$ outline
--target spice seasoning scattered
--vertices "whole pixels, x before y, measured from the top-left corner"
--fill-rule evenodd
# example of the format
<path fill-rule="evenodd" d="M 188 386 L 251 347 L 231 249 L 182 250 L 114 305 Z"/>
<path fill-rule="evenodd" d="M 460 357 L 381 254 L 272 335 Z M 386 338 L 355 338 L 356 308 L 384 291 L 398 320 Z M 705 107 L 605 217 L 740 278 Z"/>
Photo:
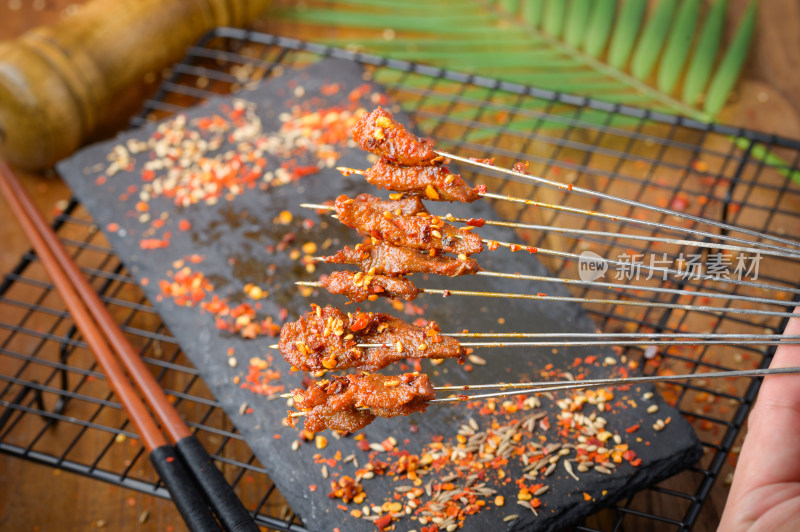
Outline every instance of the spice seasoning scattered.
<path fill-rule="evenodd" d="M 607 410 L 628 408 L 627 395 L 617 397 L 618 389 L 590 389 L 582 391 L 560 392 L 549 398 L 519 396 L 511 400 L 466 401 L 466 406 L 491 419 L 482 426 L 474 417 L 460 428 L 455 437 L 435 436 L 416 453 L 398 446 L 398 442 L 390 437 L 380 443 L 369 442 L 359 433 L 358 447 L 368 456 L 359 468 L 354 459 L 332 460 L 319 456 L 317 461 L 332 465 L 354 463 L 352 471 L 339 468 L 326 470 L 331 477 L 332 496 L 343 499 L 344 487 L 356 483 L 367 493 L 371 479 L 388 476 L 396 485 L 394 495 L 373 501 L 358 512 L 345 504 L 343 510 L 353 517 L 368 520 L 385 528 L 401 519 L 415 521 L 423 527 L 433 526 L 435 530 L 456 530 L 463 525 L 468 516 L 490 506 L 504 507 L 505 497 L 497 491 L 512 481 L 517 487 L 517 505 L 524 506 L 537 516 L 537 509 L 547 508 L 548 478 L 555 473 L 560 461 L 568 475 L 578 482 L 582 479 L 577 473 L 611 475 L 619 468 L 637 467 L 642 461 L 630 446 L 648 443 L 627 441 L 631 428 L 612 431 L 603 415 Z M 542 400 L 555 402 L 559 413 L 551 420 L 547 409 L 542 408 Z M 542 371 L 543 376 L 553 378 L 557 372 L 551 368 Z M 517 478 L 510 477 L 508 471 L 521 469 L 522 475 Z M 577 483 L 576 492 L 581 493 Z"/>

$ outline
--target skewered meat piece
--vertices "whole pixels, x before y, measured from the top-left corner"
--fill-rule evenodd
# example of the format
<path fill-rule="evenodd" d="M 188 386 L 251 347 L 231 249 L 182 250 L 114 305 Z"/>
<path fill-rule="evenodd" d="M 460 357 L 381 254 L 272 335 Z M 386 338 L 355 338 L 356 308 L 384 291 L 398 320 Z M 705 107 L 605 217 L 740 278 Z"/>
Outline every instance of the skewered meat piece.
<path fill-rule="evenodd" d="M 366 170 L 365 175 L 367 181 L 371 184 L 390 190 L 437 201 L 453 201 L 465 203 L 471 203 L 481 198 L 476 190 L 468 186 L 461 176 L 453 173 L 445 166 L 423 166 L 407 167 L 395 165 L 385 159 L 379 159 L 372 168 Z"/>
<path fill-rule="evenodd" d="M 431 322 L 425 327 L 414 326 L 388 314 L 356 312 L 346 314 L 334 307 L 321 307 L 314 305 L 314 309 L 294 322 L 285 323 L 281 330 L 279 348 L 283 358 L 294 367 L 303 371 L 336 370 L 355 368 L 374 371 L 406 358 L 458 358 L 463 362 L 465 351 L 457 340 L 440 334 L 435 322 Z M 358 344 L 380 344 L 376 347 L 358 347 Z"/>
<path fill-rule="evenodd" d="M 465 256 L 458 259 L 444 255 L 440 255 L 432 257 L 412 249 L 399 247 L 379 241 L 374 244 L 370 243 L 360 243 L 353 248 L 345 247 L 334 255 L 322 258 L 323 262 L 343 264 L 356 264 L 363 271 L 373 275 L 403 275 L 411 273 L 429 273 L 453 277 L 462 275 L 473 274 L 481 270 L 476 261 Z"/>
<path fill-rule="evenodd" d="M 429 251 L 440 251 L 468 255 L 483 251 L 483 244 L 479 235 L 460 231 L 457 228 L 424 210 L 413 215 L 405 215 L 400 208 L 393 211 L 382 208 L 390 203 L 402 204 L 404 200 L 393 202 L 386 202 L 367 194 L 361 194 L 354 199 L 341 195 L 335 200 L 335 206 L 339 220 L 347 226 L 355 229 L 365 236 L 371 236 L 397 246 L 409 247 Z"/>
<path fill-rule="evenodd" d="M 433 165 L 442 163 L 444 158 L 436 154 L 430 141 L 417 137 L 396 121 L 392 113 L 379 107 L 370 113 L 365 113 L 354 126 L 353 133 L 353 139 L 365 150 L 387 159 L 393 163 L 404 166 Z"/>
<path fill-rule="evenodd" d="M 295 407 L 306 413 L 305 429 L 316 432 L 326 429 L 352 432 L 361 429 L 370 423 L 377 417 L 392 417 L 425 411 L 428 402 L 435 398 L 435 391 L 426 374 L 407 373 L 396 376 L 390 376 L 377 374 L 341 376 L 315 383 L 306 390 L 296 389 L 292 392 Z"/>
<path fill-rule="evenodd" d="M 352 302 L 361 302 L 368 299 L 374 300 L 379 296 L 395 299 L 399 298 L 409 301 L 414 300 L 421 291 L 412 281 L 406 278 L 382 275 L 370 275 L 363 272 L 338 271 L 320 277 L 320 284 L 333 294 L 345 294 Z"/>
<path fill-rule="evenodd" d="M 421 213 L 428 214 L 428 211 L 419 197 L 407 197 L 394 200 L 386 200 L 363 193 L 356 197 L 356 201 L 368 202 L 374 209 L 380 212 L 389 211 L 396 215 L 413 216 Z"/>

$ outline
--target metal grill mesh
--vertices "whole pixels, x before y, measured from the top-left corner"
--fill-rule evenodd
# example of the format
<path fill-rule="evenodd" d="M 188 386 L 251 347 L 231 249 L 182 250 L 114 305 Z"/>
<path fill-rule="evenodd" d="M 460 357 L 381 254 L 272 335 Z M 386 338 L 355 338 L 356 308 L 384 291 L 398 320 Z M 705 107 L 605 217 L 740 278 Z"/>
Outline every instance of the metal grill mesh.
<path fill-rule="evenodd" d="M 477 157 L 493 156 L 502 167 L 527 159 L 534 174 L 646 202 L 698 206 L 698 215 L 777 235 L 800 226 L 800 189 L 784 176 L 797 170 L 800 143 L 739 129 L 707 124 L 571 96 L 239 30 L 220 28 L 193 47 L 133 125 L 169 116 L 214 94 L 232 92 L 293 67 L 331 56 L 363 63 L 370 77 L 386 86 L 390 96 L 410 113 L 418 128 L 446 150 Z M 162 497 L 168 497 L 144 457 L 143 449 L 35 255 L 28 252 L 0 286 L 0 306 L 17 320 L 0 324 L 0 406 L 0 451 Z M 260 524 L 279 531 L 304 529 L 138 288 L 81 206 L 73 201 L 55 223 L 59 234 L 184 417 L 210 451 Z M 720 475 L 757 390 L 757 382 L 741 379 L 722 384 L 699 380 L 691 384 L 662 386 L 661 390 L 694 423 L 707 451 L 697 466 L 590 519 L 580 530 L 691 529 L 714 482 Z M 651 308 L 630 308 L 611 303 L 586 306 L 600 329 L 607 332 L 759 332 L 782 329 L 780 319 Z M 760 347 L 715 347 L 667 349 L 648 362 L 637 347 L 621 352 L 641 364 L 644 372 L 693 372 L 768 364 L 771 352 Z M 655 245 L 649 240 L 600 239 L 588 236 L 580 239 L 523 230 L 518 235 L 527 245 L 573 252 L 592 250 L 607 258 L 623 253 L 692 253 L 697 250 Z M 520 182 L 466 174 L 467 179 L 488 183 L 490 190 L 552 203 L 638 217 L 642 212 Z M 499 202 L 494 206 L 505 220 L 614 231 L 620 227 L 558 212 Z M 763 281 L 791 288 L 800 285 L 800 270 L 776 258 L 760 272 Z M 559 276 L 577 278 L 577 264 L 566 259 L 543 259 Z M 573 295 L 587 298 L 617 296 L 611 289 L 576 287 Z M 700 304 L 698 299 L 659 294 L 658 301 Z M 621 232 L 653 236 L 655 229 L 627 226 Z M 627 294 L 630 299 L 653 300 L 652 292 Z M 682 289 L 680 283 L 665 284 L 655 278 L 652 283 Z M 759 294 L 757 290 L 736 288 L 740 293 Z M 706 281 L 693 286 L 702 291 Z"/>

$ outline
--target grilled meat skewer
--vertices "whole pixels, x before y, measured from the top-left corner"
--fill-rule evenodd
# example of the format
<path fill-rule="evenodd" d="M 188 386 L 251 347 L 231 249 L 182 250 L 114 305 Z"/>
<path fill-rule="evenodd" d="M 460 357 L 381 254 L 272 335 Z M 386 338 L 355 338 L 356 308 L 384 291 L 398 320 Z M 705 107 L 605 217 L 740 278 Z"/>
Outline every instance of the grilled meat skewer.
<path fill-rule="evenodd" d="M 366 300 L 373 300 L 379 297 L 386 297 L 390 299 L 402 299 L 408 301 L 414 300 L 421 291 L 412 281 L 403 277 L 382 275 L 370 275 L 363 272 L 338 271 L 320 277 L 319 284 L 333 294 L 341 294 L 347 296 L 352 302 L 362 302 Z"/>
<path fill-rule="evenodd" d="M 343 264 L 356 264 L 363 271 L 373 275 L 402 275 L 414 273 L 424 273 L 435 274 L 453 277 L 463 275 L 474 274 L 482 270 L 474 259 L 465 256 L 457 258 L 441 255 L 432 257 L 412 249 L 395 246 L 381 241 L 373 243 L 365 243 L 357 244 L 354 248 L 346 247 L 333 255 L 319 258 L 325 262 Z"/>
<path fill-rule="evenodd" d="M 374 166 L 364 172 L 367 182 L 373 185 L 410 196 L 421 197 L 436 201 L 454 201 L 464 203 L 471 203 L 481 198 L 478 191 L 468 186 L 461 176 L 453 173 L 445 166 L 398 166 L 383 158 L 377 161 Z M 350 169 L 342 169 L 343 173 L 348 174 Z"/>
<path fill-rule="evenodd" d="M 345 313 L 336 308 L 328 306 L 324 308 L 314 305 L 314 309 L 294 322 L 289 322 L 283 325 L 280 336 L 279 349 L 284 359 L 294 367 L 303 371 L 334 370 L 353 368 L 374 371 L 406 358 L 430 358 L 435 359 L 458 358 L 462 364 L 466 353 L 458 341 L 453 338 L 441 335 L 435 322 L 431 322 L 425 327 L 414 326 L 400 319 L 384 313 L 361 312 Z M 358 344 L 371 344 L 371 347 L 359 347 Z"/>
<path fill-rule="evenodd" d="M 336 200 L 335 207 L 338 218 L 341 222 L 365 235 L 380 239 L 397 246 L 414 248 L 431 252 L 446 252 L 467 255 L 479 253 L 484 249 L 480 236 L 467 231 L 462 231 L 438 217 L 432 215 L 420 204 L 421 209 L 413 214 L 403 214 L 410 211 L 418 204 L 419 200 L 412 198 L 390 202 L 384 201 L 368 194 L 361 194 L 354 199 L 341 194 Z M 385 209 L 393 204 L 398 205 L 395 210 Z"/>
<path fill-rule="evenodd" d="M 406 166 L 434 165 L 444 163 L 444 158 L 438 155 L 433 149 L 433 144 L 428 140 L 422 139 L 411 133 L 401 124 L 396 121 L 392 113 L 378 106 L 373 112 L 364 114 L 354 127 L 353 132 L 353 138 L 364 150 L 369 151 L 397 165 Z"/>
<path fill-rule="evenodd" d="M 307 390 L 295 389 L 292 393 L 295 407 L 306 413 L 305 428 L 310 431 L 316 432 L 326 429 L 354 432 L 361 429 L 372 422 L 377 417 L 392 417 L 425 411 L 428 403 L 436 397 L 434 389 L 426 374 L 412 373 L 395 376 L 375 374 L 349 375 L 321 381 L 310 386 Z"/>

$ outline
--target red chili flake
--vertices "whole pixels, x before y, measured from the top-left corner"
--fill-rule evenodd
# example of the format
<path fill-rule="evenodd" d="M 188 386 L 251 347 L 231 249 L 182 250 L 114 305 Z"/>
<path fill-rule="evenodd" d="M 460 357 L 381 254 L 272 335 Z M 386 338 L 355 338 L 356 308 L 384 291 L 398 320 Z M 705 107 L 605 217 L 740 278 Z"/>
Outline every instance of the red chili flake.
<path fill-rule="evenodd" d="M 469 218 L 466 222 L 467 225 L 477 227 L 483 227 L 485 224 L 485 220 L 482 218 Z"/>
<path fill-rule="evenodd" d="M 392 519 L 391 514 L 384 514 L 373 522 L 378 529 L 382 531 L 391 523 Z"/>
<path fill-rule="evenodd" d="M 340 87 L 338 83 L 331 83 L 333 84 L 328 84 L 320 86 L 320 93 L 326 96 L 330 96 L 336 94 L 340 91 Z"/>
<path fill-rule="evenodd" d="M 117 232 L 120 228 L 119 224 L 114 222 L 110 222 L 106 227 L 107 231 L 112 232 Z"/>
<path fill-rule="evenodd" d="M 683 196 L 681 195 L 674 198 L 671 203 L 671 209 L 676 211 L 683 212 L 689 205 L 688 200 Z"/>
<path fill-rule="evenodd" d="M 106 183 L 107 179 L 105 175 L 99 175 L 95 180 L 95 185 L 100 186 L 104 185 Z"/>
<path fill-rule="evenodd" d="M 540 250 L 536 247 L 527 247 L 526 250 L 530 253 L 532 254 L 540 252 L 538 251 Z"/>
<path fill-rule="evenodd" d="M 169 455 L 166 459 L 167 464 L 168 463 L 172 463 L 175 459 L 174 457 L 170 456 Z"/>
<path fill-rule="evenodd" d="M 516 162 L 513 166 L 513 171 L 520 173 L 527 174 L 528 174 L 527 168 L 528 169 L 530 163 L 527 161 L 519 161 L 521 162 Z"/>
<path fill-rule="evenodd" d="M 351 330 L 354 332 L 364 329 L 369 323 L 369 319 L 367 315 L 363 313 L 359 313 L 356 320 L 351 327 Z"/>
<path fill-rule="evenodd" d="M 626 433 L 631 433 L 635 432 L 640 428 L 640 424 L 635 424 L 625 429 Z"/>
<path fill-rule="evenodd" d="M 191 229 L 191 224 L 188 220 L 184 219 L 181 219 L 179 223 L 179 229 L 182 231 L 187 231 Z"/>
<path fill-rule="evenodd" d="M 164 239 L 142 239 L 140 242 L 140 249 L 154 249 L 165 248 L 169 246 L 169 241 Z"/>

